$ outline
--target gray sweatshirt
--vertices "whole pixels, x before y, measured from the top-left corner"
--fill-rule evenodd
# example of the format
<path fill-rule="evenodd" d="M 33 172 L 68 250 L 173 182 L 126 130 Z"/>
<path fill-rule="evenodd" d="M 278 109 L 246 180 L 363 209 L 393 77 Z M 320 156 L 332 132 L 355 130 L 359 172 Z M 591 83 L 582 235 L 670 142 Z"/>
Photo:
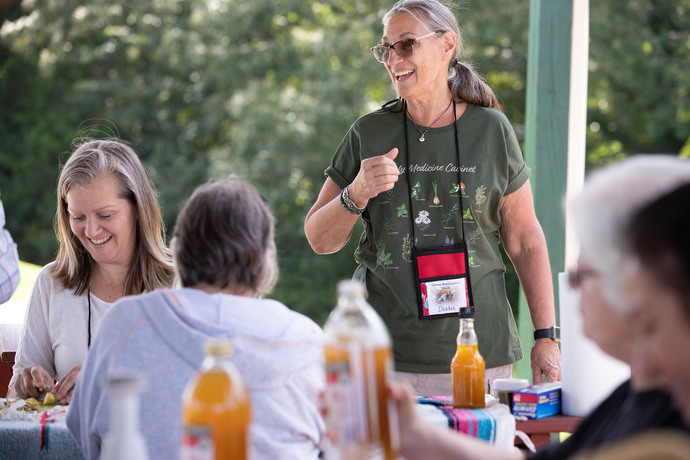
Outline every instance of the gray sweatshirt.
<path fill-rule="evenodd" d="M 317 408 L 318 395 L 324 388 L 323 372 L 322 331 L 313 321 L 276 301 L 221 294 L 210 294 L 194 289 L 158 290 L 138 297 L 128 297 L 117 302 L 104 318 L 80 374 L 67 418 L 67 425 L 87 459 L 97 459 L 109 425 L 109 398 L 102 388 L 102 380 L 113 370 L 137 371 L 147 377 L 147 389 L 141 396 L 139 427 L 146 441 L 150 459 L 176 459 L 180 458 L 181 422 L 181 397 L 186 384 L 198 371 L 204 357 L 203 344 L 208 338 L 231 337 L 234 349 L 231 360 L 240 371 L 250 392 L 252 408 L 251 451 L 253 459 L 317 459 L 326 428 Z"/>

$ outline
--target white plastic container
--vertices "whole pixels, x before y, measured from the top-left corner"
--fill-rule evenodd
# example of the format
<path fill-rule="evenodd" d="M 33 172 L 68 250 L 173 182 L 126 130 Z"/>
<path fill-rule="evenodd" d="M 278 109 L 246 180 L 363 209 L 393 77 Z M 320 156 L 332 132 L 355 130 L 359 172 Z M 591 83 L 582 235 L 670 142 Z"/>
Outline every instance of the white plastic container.
<path fill-rule="evenodd" d="M 138 428 L 139 410 L 139 395 L 144 391 L 146 384 L 144 377 L 134 373 L 118 373 L 109 376 L 105 382 L 105 387 L 110 396 L 110 423 L 109 430 L 104 439 L 101 456 L 102 460 L 149 460 L 145 441 Z"/>
<path fill-rule="evenodd" d="M 502 404 L 507 405 L 512 413 L 513 392 L 517 391 L 530 386 L 529 380 L 524 379 L 505 378 L 501 379 L 496 379 L 491 382 L 493 396 Z"/>

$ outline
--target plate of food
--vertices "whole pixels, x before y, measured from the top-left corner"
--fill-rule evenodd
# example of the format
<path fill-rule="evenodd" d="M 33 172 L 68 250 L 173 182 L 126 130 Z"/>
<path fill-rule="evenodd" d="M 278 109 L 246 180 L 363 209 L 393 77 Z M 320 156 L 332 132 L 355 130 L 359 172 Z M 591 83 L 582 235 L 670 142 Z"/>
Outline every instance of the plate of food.
<path fill-rule="evenodd" d="M 45 413 L 50 417 L 62 418 L 66 413 L 68 406 L 60 404 L 52 392 L 47 391 L 42 399 L 29 398 L 25 399 L 4 399 L 0 398 L 0 420 L 37 420 Z"/>

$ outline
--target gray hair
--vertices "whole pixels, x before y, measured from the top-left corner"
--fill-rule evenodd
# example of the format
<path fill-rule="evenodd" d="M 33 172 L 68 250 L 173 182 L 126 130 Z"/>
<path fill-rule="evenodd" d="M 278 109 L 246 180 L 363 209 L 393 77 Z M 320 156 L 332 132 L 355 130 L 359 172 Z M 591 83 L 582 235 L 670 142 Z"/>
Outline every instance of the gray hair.
<path fill-rule="evenodd" d="M 252 186 L 234 175 L 224 180 L 210 182 L 197 188 L 179 213 L 174 229 L 172 245 L 176 270 L 183 286 L 190 287 L 203 283 L 218 286 L 223 289 L 229 286 L 259 294 L 268 294 L 276 283 L 278 274 L 274 236 L 275 221 L 266 202 Z"/>
<path fill-rule="evenodd" d="M 419 22 L 428 32 L 441 31 L 453 34 L 456 39 L 455 57 L 450 63 L 448 83 L 452 96 L 456 102 L 463 101 L 485 107 L 490 107 L 501 110 L 500 104 L 492 89 L 472 67 L 469 63 L 461 61 L 459 57 L 462 47 L 462 34 L 457 21 L 450 8 L 438 0 L 400 0 L 385 14 L 382 21 L 385 26 L 392 17 L 405 13 L 409 14 Z"/>
<path fill-rule="evenodd" d="M 629 222 L 641 208 L 675 188 L 690 181 L 690 161 L 669 155 L 636 155 L 596 171 L 589 176 L 581 193 L 570 201 L 568 208 L 574 220 L 575 229 L 581 246 L 581 255 L 603 276 L 606 296 L 613 306 L 618 306 L 621 296 L 621 269 L 625 255 L 624 234 Z"/>

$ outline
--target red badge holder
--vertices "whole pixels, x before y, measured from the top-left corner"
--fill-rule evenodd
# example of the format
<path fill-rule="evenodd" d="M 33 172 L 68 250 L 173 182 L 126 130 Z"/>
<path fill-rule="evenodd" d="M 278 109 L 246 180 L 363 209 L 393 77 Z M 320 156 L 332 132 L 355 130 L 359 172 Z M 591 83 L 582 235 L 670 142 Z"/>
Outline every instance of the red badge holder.
<path fill-rule="evenodd" d="M 467 251 L 465 245 L 455 245 L 433 248 L 413 249 L 413 261 L 418 300 L 419 318 L 423 320 L 450 317 L 457 317 L 461 308 L 473 307 L 471 284 L 469 279 Z"/>

